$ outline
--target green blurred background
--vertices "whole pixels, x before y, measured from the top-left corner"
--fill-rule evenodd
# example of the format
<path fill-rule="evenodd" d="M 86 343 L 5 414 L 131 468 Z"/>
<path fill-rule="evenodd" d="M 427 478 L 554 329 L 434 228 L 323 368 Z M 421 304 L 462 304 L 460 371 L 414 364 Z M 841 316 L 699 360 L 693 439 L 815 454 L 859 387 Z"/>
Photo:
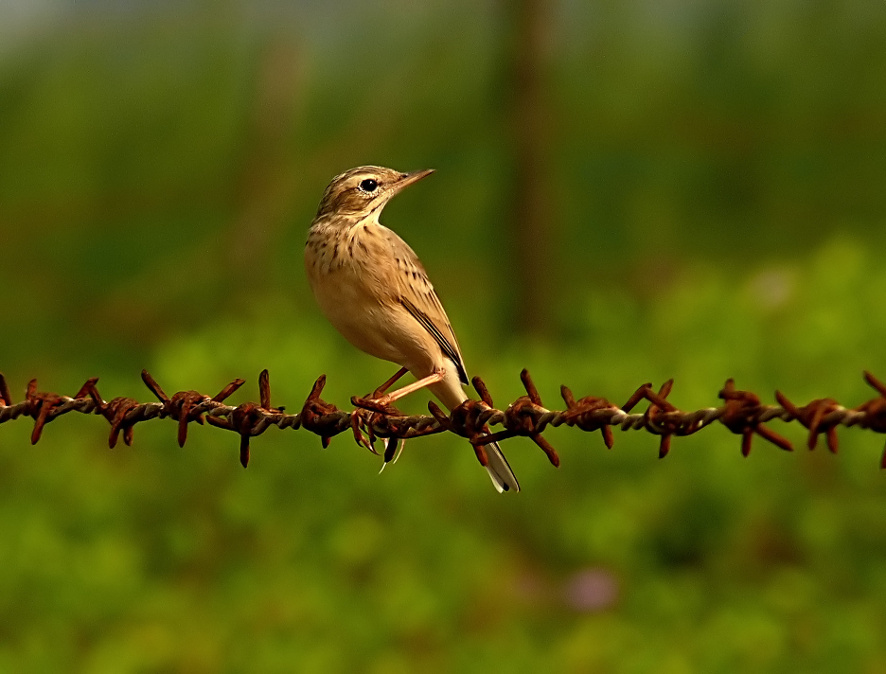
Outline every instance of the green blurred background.
<path fill-rule="evenodd" d="M 256 374 L 269 367 L 275 404 L 298 409 L 319 373 L 330 377 L 324 397 L 341 405 L 387 378 L 393 367 L 356 352 L 319 316 L 303 275 L 302 245 L 319 197 L 332 175 L 363 162 L 439 172 L 393 202 L 383 218 L 419 252 L 448 308 L 472 374 L 482 374 L 500 405 L 520 395 L 519 370 L 529 367 L 548 406 L 557 408 L 559 384 L 622 404 L 641 382 L 676 378 L 673 402 L 684 409 L 713 405 L 726 377 L 770 400 L 776 387 L 799 403 L 831 396 L 852 407 L 871 397 L 862 369 L 886 376 L 886 266 L 886 4 L 851 0 L 636 0 L 628 2 L 154 2 L 135 0 L 5 0 L 0 3 L 0 366 L 19 400 L 30 377 L 44 389 L 71 394 L 92 375 L 104 397 L 151 398 L 137 375 L 146 366 L 169 393 L 186 388 L 213 394 L 235 376 L 249 379 L 235 403 L 257 398 Z M 854 429 L 840 431 L 841 452 L 781 452 L 758 440 L 748 460 L 739 455 L 739 439 L 718 425 L 675 443 L 668 460 L 658 462 L 656 437 L 618 431 L 612 452 L 595 436 L 561 428 L 546 434 L 563 457 L 555 471 L 529 440 L 505 445 L 525 491 L 498 497 L 464 441 L 442 435 L 411 442 L 399 463 L 377 476 L 380 461 L 342 435 L 325 451 L 309 432 L 269 432 L 254 441 L 250 469 L 238 466 L 236 436 L 194 425 L 182 451 L 169 421 L 139 425 L 133 447 L 108 450 L 105 421 L 73 415 L 51 424 L 33 449 L 26 419 L 0 427 L 0 672 L 81 672 L 445 672 L 882 672 L 886 666 L 886 477 L 877 469 L 883 438 Z M 801 427 L 772 424 L 803 449 Z M 404 407 L 426 409 L 421 394 Z"/>

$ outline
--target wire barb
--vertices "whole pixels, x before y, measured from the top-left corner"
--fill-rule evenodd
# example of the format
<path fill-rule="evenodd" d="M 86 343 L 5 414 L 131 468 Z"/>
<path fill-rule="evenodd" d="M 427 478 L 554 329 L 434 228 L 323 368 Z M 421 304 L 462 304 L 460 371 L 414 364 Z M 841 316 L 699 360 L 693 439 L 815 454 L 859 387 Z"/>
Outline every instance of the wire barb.
<path fill-rule="evenodd" d="M 752 438 L 755 433 L 782 449 L 786 451 L 793 451 L 793 447 L 790 441 L 764 426 L 765 412 L 773 412 L 776 408 L 762 406 L 759 396 L 751 392 L 736 390 L 732 377 L 726 381 L 724 388 L 719 392 L 719 397 L 725 401 L 724 413 L 719 420 L 734 433 L 742 435 L 741 453 L 745 458 L 750 454 Z M 782 411 L 781 417 L 786 421 L 796 418 L 788 411 Z"/>
<path fill-rule="evenodd" d="M 741 454 L 748 457 L 755 434 L 784 451 L 793 451 L 791 442 L 765 425 L 772 420 L 797 421 L 808 430 L 807 445 L 810 451 L 817 446 L 819 435 L 825 435 L 829 450 L 836 455 L 839 445 L 837 428 L 854 426 L 886 435 L 886 385 L 869 372 L 864 372 L 864 379 L 877 396 L 851 409 L 830 398 L 819 398 L 799 407 L 780 391 L 774 392 L 778 405 L 764 405 L 757 394 L 737 389 L 731 378 L 717 394 L 724 404 L 689 412 L 680 410 L 668 399 L 675 383 L 669 379 L 656 392 L 651 383 L 643 383 L 620 408 L 603 397 L 588 395 L 578 399 L 565 384 L 559 390 L 567 409 L 558 412 L 547 409 L 527 369 L 519 375 L 526 392 L 503 410 L 496 407 L 484 380 L 475 376 L 472 382 L 480 400 L 467 400 L 448 414 L 432 401 L 428 405 L 430 415 L 407 415 L 395 407 L 378 401 L 380 388 L 372 396 L 352 397 L 353 410 L 343 410 L 321 398 L 327 376 L 318 377 L 300 410 L 292 415 L 272 405 L 269 372 L 263 369 L 258 378 L 260 402 L 247 402 L 234 406 L 225 403 L 245 382 L 236 378 L 211 397 L 193 390 L 177 392 L 170 397 L 146 370 L 141 371 L 142 380 L 159 402 L 141 402 L 121 396 L 106 402 L 97 389 L 98 378 L 89 378 L 73 397 L 38 390 L 36 378 L 28 383 L 23 402 L 14 403 L 6 378 L 0 372 L 0 424 L 25 416 L 35 420 L 30 439 L 36 445 L 48 423 L 69 412 L 100 415 L 110 424 L 108 447 L 115 448 L 122 433 L 124 444 L 131 447 L 135 425 L 151 419 L 169 417 L 177 422 L 177 441 L 182 448 L 186 444 L 188 425 L 196 421 L 239 434 L 239 460 L 245 469 L 250 459 L 250 439 L 272 428 L 304 428 L 319 436 L 325 449 L 335 436 L 349 430 L 357 443 L 377 455 L 376 442 L 382 439 L 385 465 L 399 454 L 404 440 L 447 431 L 469 439 L 481 464 L 488 464 L 486 445 L 518 436 L 529 437 L 555 467 L 560 465 L 559 455 L 543 434 L 549 426 L 576 427 L 587 432 L 600 431 L 606 448 L 614 447 L 614 426 L 626 430 L 644 430 L 659 437 L 659 458 L 669 455 L 673 437 L 691 435 L 717 421 L 741 437 Z M 632 412 L 642 402 L 648 403 L 644 412 Z M 886 447 L 879 463 L 886 469 Z M 388 387 L 402 372 L 384 385 Z M 502 428 L 492 433 L 489 426 Z"/>

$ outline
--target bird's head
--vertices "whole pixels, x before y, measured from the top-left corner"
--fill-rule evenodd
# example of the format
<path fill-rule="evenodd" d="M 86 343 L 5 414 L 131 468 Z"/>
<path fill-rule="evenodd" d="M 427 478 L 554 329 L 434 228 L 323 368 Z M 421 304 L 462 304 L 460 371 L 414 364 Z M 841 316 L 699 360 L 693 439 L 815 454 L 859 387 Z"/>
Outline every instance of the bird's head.
<path fill-rule="evenodd" d="M 318 209 L 317 216 L 338 214 L 363 219 L 374 214 L 377 216 L 388 201 L 404 188 L 431 174 L 433 169 L 403 173 L 388 168 L 376 166 L 361 166 L 347 171 L 333 178 L 324 193 Z"/>

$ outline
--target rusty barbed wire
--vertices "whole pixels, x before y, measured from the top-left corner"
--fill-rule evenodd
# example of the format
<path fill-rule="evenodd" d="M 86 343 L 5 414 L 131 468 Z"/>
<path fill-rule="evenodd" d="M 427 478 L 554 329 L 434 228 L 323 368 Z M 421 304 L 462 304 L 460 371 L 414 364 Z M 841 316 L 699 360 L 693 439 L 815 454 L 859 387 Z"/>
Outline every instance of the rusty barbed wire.
<path fill-rule="evenodd" d="M 98 378 L 89 378 L 73 397 L 38 390 L 36 378 L 28 382 L 24 400 L 14 403 L 7 381 L 0 372 L 0 424 L 25 416 L 34 420 L 30 443 L 37 444 L 47 424 L 70 412 L 101 415 L 110 423 L 109 447 L 114 449 L 122 433 L 124 445 L 132 445 L 135 425 L 155 418 L 170 418 L 177 422 L 177 442 L 184 447 L 190 423 L 207 424 L 238 433 L 240 463 L 246 468 L 250 457 L 250 439 L 272 427 L 305 429 L 319 436 L 324 449 L 336 435 L 350 431 L 358 444 L 377 454 L 376 442 L 383 440 L 385 462 L 392 460 L 398 441 L 447 431 L 469 439 L 482 463 L 486 444 L 518 436 L 529 437 L 556 467 L 561 463 L 557 452 L 542 435 L 548 427 L 570 426 L 588 432 L 600 431 L 606 448 L 614 447 L 613 429 L 646 431 L 659 437 L 659 458 L 667 457 L 674 437 L 691 435 L 717 421 L 741 438 L 741 453 L 747 458 L 755 435 L 784 451 L 793 451 L 792 443 L 764 424 L 777 419 L 786 422 L 797 421 L 808 430 L 807 448 L 816 449 L 819 436 L 824 435 L 830 452 L 838 452 L 837 426 L 856 427 L 886 434 L 886 384 L 864 371 L 864 379 L 878 395 L 854 408 L 847 408 L 830 398 L 816 399 L 799 408 L 780 391 L 774 392 L 778 405 L 764 405 L 757 394 L 737 389 L 731 378 L 718 393 L 723 405 L 684 412 L 667 399 L 674 386 L 671 378 L 656 391 L 649 382 L 642 384 L 620 408 L 603 397 L 587 396 L 577 399 L 566 385 L 560 387 L 566 410 L 547 410 L 527 369 L 520 374 L 526 393 L 502 410 L 496 407 L 485 383 L 477 376 L 472 381 L 480 400 L 467 400 L 448 414 L 432 401 L 428 403 L 430 415 L 406 415 L 396 408 L 366 397 L 352 397 L 353 410 L 344 410 L 320 398 L 327 376 L 318 377 L 299 412 L 290 413 L 272 405 L 269 373 L 265 369 L 259 376 L 259 401 L 232 406 L 224 402 L 245 383 L 236 378 L 213 397 L 191 390 L 168 395 L 145 369 L 141 379 L 159 402 L 141 402 L 121 396 L 106 402 L 97 391 Z M 631 411 L 644 400 L 648 405 L 641 414 Z M 886 448 L 879 465 L 886 469 Z M 503 429 L 491 433 L 489 427 L 499 426 Z"/>

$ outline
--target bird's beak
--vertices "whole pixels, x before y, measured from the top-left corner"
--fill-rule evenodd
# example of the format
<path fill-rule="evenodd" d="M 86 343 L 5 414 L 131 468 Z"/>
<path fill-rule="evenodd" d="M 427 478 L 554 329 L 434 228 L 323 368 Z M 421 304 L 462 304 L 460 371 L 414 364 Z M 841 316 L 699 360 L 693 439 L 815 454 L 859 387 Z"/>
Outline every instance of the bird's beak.
<path fill-rule="evenodd" d="M 393 190 L 395 194 L 408 186 L 428 176 L 434 172 L 434 169 L 427 169 L 403 174 L 399 180 L 393 185 Z"/>

